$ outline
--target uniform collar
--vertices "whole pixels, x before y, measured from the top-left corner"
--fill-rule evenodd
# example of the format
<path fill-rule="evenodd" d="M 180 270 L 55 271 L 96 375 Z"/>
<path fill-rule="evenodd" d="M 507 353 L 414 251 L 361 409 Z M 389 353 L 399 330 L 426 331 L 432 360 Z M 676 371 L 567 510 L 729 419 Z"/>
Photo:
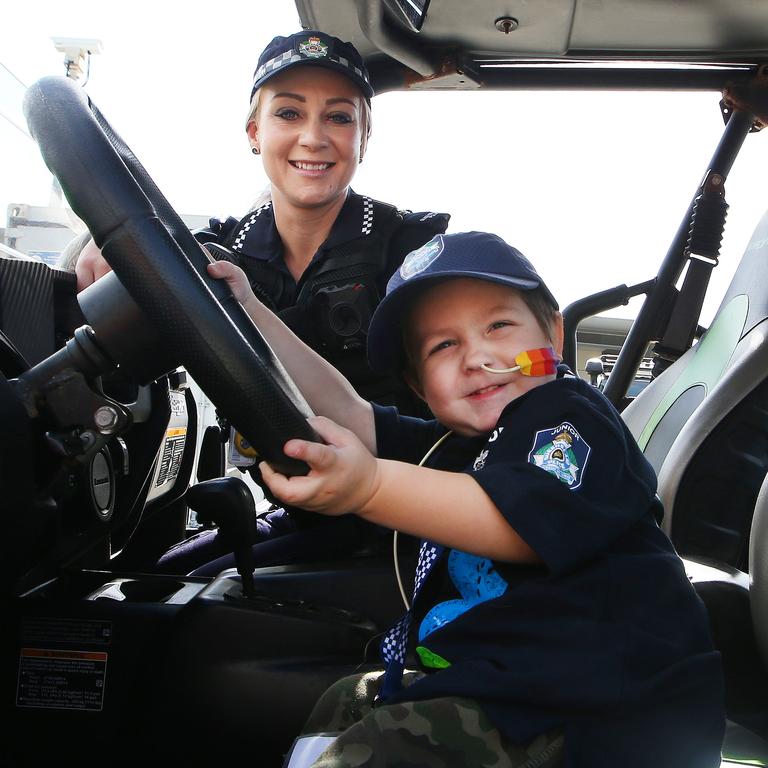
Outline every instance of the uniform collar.
<path fill-rule="evenodd" d="M 359 237 L 369 235 L 374 225 L 374 210 L 371 198 L 359 195 L 350 189 L 346 200 L 335 221 L 328 238 L 321 248 L 326 249 L 337 245 L 348 242 Z"/>
<path fill-rule="evenodd" d="M 282 257 L 283 245 L 275 224 L 272 202 L 270 200 L 248 214 L 238 225 L 232 245 L 233 250 L 264 261 L 271 261 Z M 328 237 L 322 245 L 315 257 L 333 247 L 370 234 L 375 224 L 373 201 L 368 197 L 359 195 L 350 189 Z"/>
<path fill-rule="evenodd" d="M 239 253 L 244 253 L 250 257 L 265 261 L 271 261 L 282 256 L 283 246 L 275 225 L 272 201 L 270 200 L 253 210 L 242 219 L 235 230 L 235 236 L 232 242 L 232 250 Z"/>

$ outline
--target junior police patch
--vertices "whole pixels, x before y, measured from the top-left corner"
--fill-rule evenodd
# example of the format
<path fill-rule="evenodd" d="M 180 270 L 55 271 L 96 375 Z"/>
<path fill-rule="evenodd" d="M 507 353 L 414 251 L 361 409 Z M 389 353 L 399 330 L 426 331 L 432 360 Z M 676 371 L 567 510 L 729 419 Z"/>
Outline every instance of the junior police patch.
<path fill-rule="evenodd" d="M 574 490 L 580 486 L 590 451 L 590 447 L 581 437 L 576 429 L 569 422 L 563 422 L 559 426 L 549 429 L 541 430 L 536 433 L 533 446 L 528 456 L 528 461 L 553 475 Z"/>
<path fill-rule="evenodd" d="M 435 261 L 442 252 L 444 247 L 442 236 L 438 235 L 431 240 L 419 248 L 413 251 L 407 255 L 402 264 L 399 271 L 402 278 L 406 280 L 422 272 L 431 264 Z"/>

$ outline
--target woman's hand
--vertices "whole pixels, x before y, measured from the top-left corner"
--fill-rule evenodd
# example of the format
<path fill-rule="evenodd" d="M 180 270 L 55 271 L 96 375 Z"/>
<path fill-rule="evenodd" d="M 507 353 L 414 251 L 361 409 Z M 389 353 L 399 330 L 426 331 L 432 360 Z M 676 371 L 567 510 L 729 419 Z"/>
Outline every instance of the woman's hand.
<path fill-rule="evenodd" d="M 75 265 L 75 272 L 77 280 L 77 291 L 80 292 L 104 275 L 111 271 L 111 268 L 104 258 L 100 250 L 91 238 L 86 244 L 77 258 Z"/>
<path fill-rule="evenodd" d="M 311 467 L 308 475 L 289 478 L 275 471 L 264 461 L 259 466 L 264 480 L 273 494 L 286 504 L 328 515 L 340 515 L 361 510 L 375 494 L 379 483 L 379 465 L 377 460 L 357 437 L 354 433 L 323 417 L 313 417 L 308 421 L 327 444 L 296 440 L 289 440 L 283 448 L 287 456 L 305 461 Z"/>
<path fill-rule="evenodd" d="M 112 270 L 94 241 L 90 239 L 83 248 L 75 263 L 75 271 L 77 278 L 77 291 L 79 292 L 86 288 L 98 279 Z M 245 274 L 238 266 L 225 261 L 218 261 L 208 265 L 208 272 L 211 277 L 226 280 L 234 297 L 243 304 L 247 303 L 251 298 L 255 298 Z"/>

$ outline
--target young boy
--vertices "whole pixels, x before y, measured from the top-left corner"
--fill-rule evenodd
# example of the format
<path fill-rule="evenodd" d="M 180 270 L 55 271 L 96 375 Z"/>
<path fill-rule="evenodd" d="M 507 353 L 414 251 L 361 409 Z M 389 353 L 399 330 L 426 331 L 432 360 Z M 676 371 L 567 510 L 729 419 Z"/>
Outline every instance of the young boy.
<path fill-rule="evenodd" d="M 352 511 L 370 521 L 423 538 L 412 608 L 381 643 L 387 673 L 358 680 L 351 700 L 349 681 L 325 695 L 306 730 L 327 729 L 326 709 L 342 711 L 332 724 L 340 733 L 314 766 L 433 764 L 416 755 L 433 752 L 442 765 L 552 765 L 637 768 L 718 767 L 724 724 L 720 660 L 710 641 L 706 615 L 669 540 L 657 526 L 661 516 L 654 474 L 616 411 L 600 393 L 564 369 L 538 377 L 514 370 L 521 352 L 549 347 L 562 352 L 562 319 L 551 293 L 525 257 L 494 235 L 475 232 L 439 236 L 408 256 L 392 279 L 369 327 L 368 355 L 375 370 L 398 369 L 435 414 L 435 422 L 412 419 L 362 401 L 334 370 L 326 368 L 260 308 L 230 264 L 211 266 L 211 274 L 227 279 L 315 410 L 314 427 L 327 444 L 289 440 L 284 452 L 309 463 L 309 475 L 288 478 L 263 465 L 263 476 L 273 493 L 287 503 L 332 516 Z M 564 764 L 556 755 L 559 734 L 564 735 Z M 416 664 L 419 673 L 402 675 L 405 662 Z M 422 466 L 416 466 L 440 438 L 444 438 Z M 347 696 L 346 706 L 333 706 L 336 695 Z"/>

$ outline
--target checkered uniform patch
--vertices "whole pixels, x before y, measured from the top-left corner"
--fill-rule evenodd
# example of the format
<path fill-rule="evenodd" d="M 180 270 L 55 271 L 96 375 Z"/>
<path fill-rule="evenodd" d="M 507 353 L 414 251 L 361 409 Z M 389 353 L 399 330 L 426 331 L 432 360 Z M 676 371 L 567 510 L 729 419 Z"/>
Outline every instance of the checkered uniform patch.
<path fill-rule="evenodd" d="M 382 657 L 386 665 L 385 677 L 382 686 L 382 695 L 393 692 L 400 687 L 405 661 L 408 637 L 411 621 L 410 609 L 385 635 L 381 643 L 380 649 Z M 416 568 L 413 595 L 411 603 L 413 605 L 427 577 L 445 548 L 423 540 L 420 549 Z"/>
<path fill-rule="evenodd" d="M 443 547 L 439 547 L 425 540 L 420 547 L 416 570 L 413 599 L 415 600 L 420 590 L 422 585 L 432 568 L 439 555 L 442 553 Z"/>
<path fill-rule="evenodd" d="M 252 212 L 241 228 L 238 232 L 234 240 L 232 247 L 233 252 L 241 250 L 248 232 L 255 222 L 257 217 L 270 208 L 272 204 L 272 201 L 268 201 Z"/>
<path fill-rule="evenodd" d="M 363 216 L 361 233 L 364 235 L 368 235 L 373 230 L 374 210 L 372 200 L 368 197 L 363 197 Z"/>
<path fill-rule="evenodd" d="M 388 663 L 394 660 L 404 665 L 408 631 L 410 624 L 410 613 L 406 613 L 387 633 L 382 641 L 381 648 L 382 659 Z"/>

